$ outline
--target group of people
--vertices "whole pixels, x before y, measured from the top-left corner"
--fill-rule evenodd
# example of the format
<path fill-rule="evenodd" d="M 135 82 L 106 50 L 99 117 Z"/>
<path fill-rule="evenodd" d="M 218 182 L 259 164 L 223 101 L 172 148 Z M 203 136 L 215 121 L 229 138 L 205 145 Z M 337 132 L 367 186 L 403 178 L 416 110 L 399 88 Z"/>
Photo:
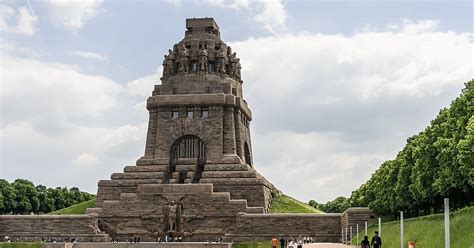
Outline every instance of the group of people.
<path fill-rule="evenodd" d="M 304 244 L 313 243 L 313 239 L 310 237 L 301 237 L 295 238 L 291 237 L 285 238 L 287 237 L 281 237 L 279 241 L 276 237 L 272 237 L 271 244 L 272 248 L 276 248 L 279 244 L 281 248 L 302 248 Z"/>
<path fill-rule="evenodd" d="M 271 241 L 271 244 L 272 248 L 277 248 L 278 244 L 281 248 L 302 248 L 304 243 L 305 244 L 313 243 L 313 239 L 309 237 L 299 237 L 296 239 L 291 237 L 289 238 L 281 237 L 280 241 L 274 236 Z M 375 233 L 370 243 L 368 237 L 366 234 L 360 245 L 361 248 L 381 248 L 382 246 L 382 240 L 380 236 L 378 235 L 378 231 L 375 231 Z"/>
<path fill-rule="evenodd" d="M 382 240 L 380 236 L 378 235 L 378 231 L 375 231 L 375 233 L 370 243 L 369 242 L 368 236 L 366 234 L 365 236 L 361 243 L 361 248 L 381 248 L 382 246 Z"/>

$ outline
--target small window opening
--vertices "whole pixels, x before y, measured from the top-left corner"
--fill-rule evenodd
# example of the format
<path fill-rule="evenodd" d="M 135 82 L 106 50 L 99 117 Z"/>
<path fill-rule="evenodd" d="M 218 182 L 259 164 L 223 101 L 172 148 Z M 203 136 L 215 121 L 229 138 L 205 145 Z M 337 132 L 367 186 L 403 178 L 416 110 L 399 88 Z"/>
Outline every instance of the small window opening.
<path fill-rule="evenodd" d="M 194 114 L 194 112 L 193 111 L 189 111 L 188 109 L 187 116 L 189 118 L 193 118 Z"/>
<path fill-rule="evenodd" d="M 178 118 L 179 116 L 179 112 L 177 111 L 173 111 L 172 114 L 172 118 Z"/>
<path fill-rule="evenodd" d="M 203 119 L 207 119 L 209 117 L 209 113 L 208 110 L 203 110 L 202 113 L 202 117 Z"/>

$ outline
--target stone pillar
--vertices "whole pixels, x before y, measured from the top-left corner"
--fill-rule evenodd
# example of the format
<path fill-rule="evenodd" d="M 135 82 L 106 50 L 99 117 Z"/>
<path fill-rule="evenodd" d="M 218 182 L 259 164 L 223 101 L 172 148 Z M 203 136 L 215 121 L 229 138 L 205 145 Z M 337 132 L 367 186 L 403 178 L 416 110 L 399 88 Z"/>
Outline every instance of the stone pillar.
<path fill-rule="evenodd" d="M 243 148 L 241 135 L 240 126 L 241 128 L 240 111 L 239 109 L 235 109 L 234 114 L 235 135 L 236 141 L 236 152 L 239 157 L 243 160 L 245 160 L 243 156 Z"/>
<path fill-rule="evenodd" d="M 145 155 L 142 157 L 145 159 L 153 159 L 156 145 L 157 128 L 158 114 L 158 108 L 154 108 L 149 110 L 149 121 L 147 135 L 146 145 L 145 150 Z"/>
<path fill-rule="evenodd" d="M 223 120 L 223 154 L 235 155 L 236 153 L 235 145 L 236 143 L 235 133 L 234 118 L 234 114 L 233 116 L 234 111 L 233 107 L 224 107 Z"/>

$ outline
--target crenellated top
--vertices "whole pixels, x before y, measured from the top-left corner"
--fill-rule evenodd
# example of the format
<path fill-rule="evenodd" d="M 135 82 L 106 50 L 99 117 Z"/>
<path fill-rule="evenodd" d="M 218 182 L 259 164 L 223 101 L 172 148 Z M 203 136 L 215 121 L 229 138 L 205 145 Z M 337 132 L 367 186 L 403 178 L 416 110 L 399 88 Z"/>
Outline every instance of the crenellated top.
<path fill-rule="evenodd" d="M 241 68 L 240 61 L 235 52 L 220 39 L 219 29 L 213 18 L 194 18 L 186 20 L 186 24 L 187 30 L 185 34 L 185 38 L 173 46 L 164 57 L 163 66 L 163 76 L 161 79 L 165 85 L 171 77 L 180 76 L 191 74 L 208 75 L 217 75 L 223 78 L 230 78 L 241 84 Z"/>

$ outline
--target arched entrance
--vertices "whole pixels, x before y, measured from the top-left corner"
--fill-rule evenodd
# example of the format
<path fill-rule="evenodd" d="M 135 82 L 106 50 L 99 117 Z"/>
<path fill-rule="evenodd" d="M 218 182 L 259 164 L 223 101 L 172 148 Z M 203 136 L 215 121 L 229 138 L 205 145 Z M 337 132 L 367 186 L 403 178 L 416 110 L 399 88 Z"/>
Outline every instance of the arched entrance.
<path fill-rule="evenodd" d="M 176 165 L 182 163 L 186 164 L 191 163 L 195 164 L 194 173 L 193 178 L 188 178 L 194 183 L 198 183 L 201 177 L 204 166 L 206 162 L 206 146 L 204 142 L 199 137 L 192 135 L 186 135 L 177 139 L 173 144 L 170 151 L 170 165 L 166 174 L 163 179 L 163 183 L 170 183 L 171 179 L 175 179 L 174 182 L 177 183 L 185 183 L 186 179 L 188 179 L 187 170 L 179 171 L 179 175 L 178 178 L 173 178 L 173 173 L 176 172 Z"/>
<path fill-rule="evenodd" d="M 244 154 L 245 162 L 251 166 L 252 166 L 252 162 L 250 152 L 249 146 L 248 146 L 247 142 L 245 142 L 244 147 Z"/>

